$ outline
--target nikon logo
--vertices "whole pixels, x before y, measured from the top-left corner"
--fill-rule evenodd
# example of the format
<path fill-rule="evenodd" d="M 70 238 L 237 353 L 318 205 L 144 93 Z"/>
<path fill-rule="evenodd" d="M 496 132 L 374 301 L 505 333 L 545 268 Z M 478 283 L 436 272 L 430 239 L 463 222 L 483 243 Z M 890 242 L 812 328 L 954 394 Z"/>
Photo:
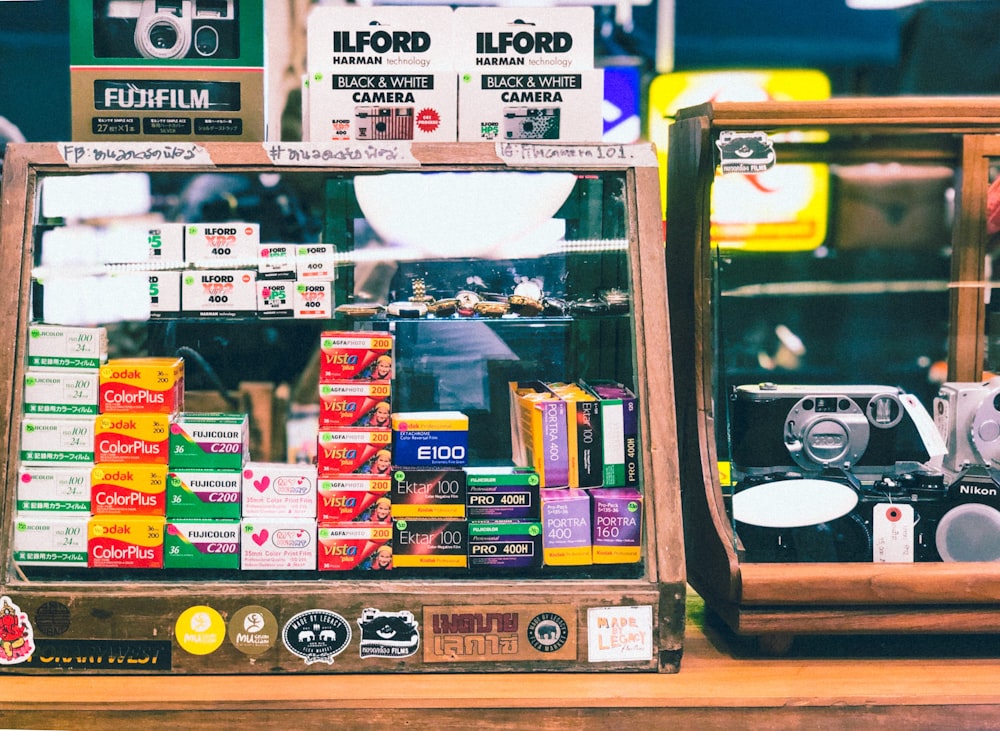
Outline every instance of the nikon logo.
<path fill-rule="evenodd" d="M 368 49 L 376 53 L 422 53 L 428 51 L 431 45 L 431 38 L 427 32 L 419 31 L 354 31 L 333 31 L 333 53 L 363 53 Z"/>
<path fill-rule="evenodd" d="M 208 89 L 148 88 L 141 88 L 133 84 L 126 86 L 110 86 L 105 88 L 103 94 L 103 109 L 211 109 L 210 98 Z"/>
<path fill-rule="evenodd" d="M 995 497 L 999 494 L 997 488 L 988 488 L 975 485 L 959 485 L 959 494 L 964 495 L 986 496 Z"/>

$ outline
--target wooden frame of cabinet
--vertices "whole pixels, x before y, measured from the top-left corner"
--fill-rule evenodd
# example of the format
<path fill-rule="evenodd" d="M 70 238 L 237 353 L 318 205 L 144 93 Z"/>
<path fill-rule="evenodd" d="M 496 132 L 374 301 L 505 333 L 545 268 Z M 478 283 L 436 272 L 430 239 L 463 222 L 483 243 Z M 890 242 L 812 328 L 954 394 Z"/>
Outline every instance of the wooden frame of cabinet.
<path fill-rule="evenodd" d="M 997 154 L 1000 105 L 995 99 L 939 98 L 838 99 L 816 102 L 713 103 L 682 110 L 670 130 L 667 204 L 668 208 L 667 264 L 677 398 L 686 546 L 689 582 L 727 626 L 739 634 L 758 637 L 766 650 L 784 650 L 795 635 L 933 632 L 999 632 L 1000 566 L 994 563 L 753 563 L 740 561 L 720 484 L 715 426 L 716 403 L 713 374 L 717 366 L 713 313 L 713 274 L 710 235 L 710 193 L 718 163 L 714 142 L 722 130 L 777 132 L 791 130 L 830 131 L 829 143 L 782 145 L 779 160 L 868 162 L 873 161 L 939 162 L 963 170 L 953 229 L 948 356 L 948 380 L 979 381 L 983 372 L 984 309 L 983 298 L 987 157 Z M 865 138 L 864 150 L 836 144 L 836 132 L 856 134 Z"/>
<path fill-rule="evenodd" d="M 36 643 L 56 650 L 39 651 L 35 662 L 6 665 L 0 670 L 29 673 L 56 670 L 55 654 L 122 654 L 115 660 L 59 668 L 59 672 L 171 672 L 176 674 L 326 672 L 642 671 L 677 672 L 681 658 L 685 607 L 685 582 L 670 362 L 661 357 L 670 347 L 657 166 L 651 146 L 572 145 L 545 149 L 563 153 L 564 162 L 517 163 L 491 144 L 404 144 L 406 161 L 390 171 L 485 170 L 588 170 L 587 157 L 622 154 L 617 160 L 592 164 L 594 169 L 623 171 L 627 177 L 627 232 L 633 307 L 635 382 L 640 392 L 641 465 L 646 505 L 642 577 L 604 580 L 548 578 L 533 579 L 469 578 L 303 581 L 275 579 L 251 583 L 216 581 L 175 583 L 168 580 L 80 581 L 29 581 L 19 574 L 12 560 L 12 522 L 22 399 L 25 341 L 28 324 L 38 186 L 41 175 L 119 171 L 318 172 L 348 174 L 360 171 L 357 166 L 275 164 L 262 143 L 208 143 L 195 145 L 212 163 L 162 166 L 146 162 L 69 166 L 64 155 L 72 144 L 45 143 L 8 145 L 4 167 L 0 229 L 0 268 L 8 284 L 0 291 L 0 304 L 7 315 L 0 324 L 0 436 L 7 452 L 0 472 L 2 529 L 0 533 L 0 595 L 10 598 L 33 623 Z M 355 625 L 365 607 L 385 612 L 412 612 L 421 626 L 421 651 L 403 659 L 359 658 L 356 640 L 333 662 L 306 663 L 277 641 L 262 654 L 243 653 L 227 640 L 208 655 L 191 654 L 178 646 L 174 624 L 185 609 L 204 604 L 216 609 L 225 620 L 247 605 L 262 605 L 275 615 L 279 628 L 293 616 L 308 610 L 333 610 Z M 556 660 L 520 655 L 516 660 L 457 658 L 425 662 L 426 627 L 432 620 L 425 607 L 500 613 L 513 607 L 523 636 L 529 616 L 549 611 L 565 613 L 574 651 Z M 592 662 L 588 660 L 588 612 L 594 608 L 651 607 L 654 650 L 650 659 Z M 57 630 L 38 615 L 54 608 L 67 622 Z"/>

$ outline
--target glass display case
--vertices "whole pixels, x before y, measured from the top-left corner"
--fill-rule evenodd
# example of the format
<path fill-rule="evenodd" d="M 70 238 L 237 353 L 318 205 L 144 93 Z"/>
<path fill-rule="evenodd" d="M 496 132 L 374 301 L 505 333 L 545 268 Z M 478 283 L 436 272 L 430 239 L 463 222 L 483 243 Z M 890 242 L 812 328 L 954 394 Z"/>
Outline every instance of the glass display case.
<path fill-rule="evenodd" d="M 768 650 L 784 649 L 795 634 L 1000 631 L 995 614 L 1000 538 L 995 443 L 997 381 L 991 381 L 992 231 L 988 224 L 996 159 L 993 155 L 999 107 L 988 99 L 893 98 L 794 103 L 717 103 L 683 110 L 670 130 L 667 250 L 689 581 L 735 632 L 759 637 Z"/>
<path fill-rule="evenodd" d="M 662 233 L 655 153 L 642 145 L 478 145 L 386 143 L 331 148 L 303 143 L 176 144 L 56 143 L 9 145 L 4 166 L 1 265 L 7 277 L 0 355 L 3 388 L 2 602 L 20 642 L 5 648 L 0 668 L 15 671 L 230 673 L 292 672 L 677 671 L 682 649 L 685 587 Z"/>

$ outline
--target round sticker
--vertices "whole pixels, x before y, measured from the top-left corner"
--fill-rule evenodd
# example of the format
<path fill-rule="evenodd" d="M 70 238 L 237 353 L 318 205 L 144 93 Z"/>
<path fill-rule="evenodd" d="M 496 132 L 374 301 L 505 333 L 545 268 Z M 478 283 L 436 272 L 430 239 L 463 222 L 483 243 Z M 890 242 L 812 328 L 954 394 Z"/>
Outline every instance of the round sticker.
<path fill-rule="evenodd" d="M 178 618 L 175 625 L 175 636 L 179 644 L 185 651 L 195 655 L 207 655 L 217 650 L 225 638 L 226 634 L 225 623 L 221 615 L 213 608 L 203 605 L 199 605 L 188 608 Z"/>
<path fill-rule="evenodd" d="M 564 646 L 568 638 L 568 626 L 565 620 L 559 615 L 549 612 L 535 616 L 530 622 L 527 629 L 529 642 L 533 648 L 540 652 L 547 653 L 558 651 Z"/>
<path fill-rule="evenodd" d="M 278 625 L 275 616 L 266 608 L 254 605 L 241 608 L 232 615 L 228 628 L 228 636 L 231 643 L 239 651 L 248 655 L 261 655 L 276 644 L 278 637 Z"/>
<path fill-rule="evenodd" d="M 349 624 L 345 618 L 331 611 L 319 609 L 314 609 L 301 612 L 292 617 L 283 628 L 283 642 L 289 651 L 305 660 L 306 664 L 321 662 L 333 664 L 335 656 L 344 651 L 351 641 L 352 632 Z"/>

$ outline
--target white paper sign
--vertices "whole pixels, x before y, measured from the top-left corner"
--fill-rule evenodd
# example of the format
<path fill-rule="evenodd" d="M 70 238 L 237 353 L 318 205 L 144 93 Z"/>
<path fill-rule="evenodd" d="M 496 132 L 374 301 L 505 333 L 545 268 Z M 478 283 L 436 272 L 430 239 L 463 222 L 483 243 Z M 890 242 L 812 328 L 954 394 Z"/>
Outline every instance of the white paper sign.
<path fill-rule="evenodd" d="M 873 561 L 877 563 L 882 562 L 914 562 L 914 510 L 912 505 L 881 503 L 875 506 L 873 512 Z"/>
<path fill-rule="evenodd" d="M 638 606 L 588 608 L 588 662 L 649 661 L 653 659 L 653 609 L 651 605 Z"/>

